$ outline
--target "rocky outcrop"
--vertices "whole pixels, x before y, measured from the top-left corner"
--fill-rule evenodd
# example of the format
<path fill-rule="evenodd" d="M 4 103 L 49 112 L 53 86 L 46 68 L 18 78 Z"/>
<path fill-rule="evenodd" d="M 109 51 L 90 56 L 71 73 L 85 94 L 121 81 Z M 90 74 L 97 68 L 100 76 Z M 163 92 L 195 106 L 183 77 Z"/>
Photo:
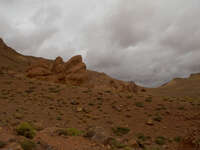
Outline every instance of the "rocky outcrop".
<path fill-rule="evenodd" d="M 50 63 L 50 62 L 43 60 L 39 60 L 36 64 L 32 64 L 27 70 L 27 76 L 33 78 L 43 79 L 48 80 L 55 82 L 62 83 L 68 83 L 76 85 L 80 85 L 81 84 L 87 80 L 87 73 L 86 66 L 82 61 L 82 57 L 79 55 L 72 57 L 69 61 L 65 62 L 63 60 L 61 57 L 57 57 L 54 61 Z"/>
<path fill-rule="evenodd" d="M 51 75 L 50 66 L 47 61 L 46 61 L 43 59 L 39 59 L 38 61 L 32 64 L 31 65 L 27 70 L 27 76 L 31 78 L 35 78 L 38 77 Z"/>
<path fill-rule="evenodd" d="M 65 69 L 65 67 L 63 59 L 61 57 L 57 57 L 55 60 L 51 71 L 54 73 L 60 73 L 64 71 Z"/>
<path fill-rule="evenodd" d="M 131 92 L 136 93 L 138 88 L 138 86 L 133 82 L 125 82 L 113 79 L 105 74 L 87 70 L 87 68 L 85 64 L 82 59 L 81 55 L 78 55 L 73 57 L 66 62 L 65 63 L 61 57 L 57 57 L 54 61 L 49 61 L 45 59 L 38 59 L 38 61 L 33 64 L 27 69 L 27 73 L 26 75 L 31 78 L 41 79 L 44 80 L 59 83 L 74 85 L 81 86 L 98 89 L 125 92 Z"/>

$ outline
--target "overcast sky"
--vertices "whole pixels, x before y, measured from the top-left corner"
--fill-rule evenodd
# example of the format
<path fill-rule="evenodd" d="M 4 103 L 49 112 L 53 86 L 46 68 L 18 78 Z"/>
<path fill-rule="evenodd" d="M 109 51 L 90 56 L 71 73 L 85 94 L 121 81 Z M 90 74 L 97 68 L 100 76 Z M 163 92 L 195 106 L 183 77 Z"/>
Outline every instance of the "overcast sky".
<path fill-rule="evenodd" d="M 132 80 L 141 85 L 148 86 L 158 86 L 175 77 L 186 77 L 191 73 L 200 72 L 200 0 L 61 0 L 0 0 L 0 35 L 8 44 L 19 52 L 28 55 L 40 56 L 48 58 L 54 58 L 59 55 L 66 60 L 70 57 L 77 54 L 82 54 L 89 69 L 96 70 L 100 72 L 104 72 L 119 79 L 128 80 Z"/>

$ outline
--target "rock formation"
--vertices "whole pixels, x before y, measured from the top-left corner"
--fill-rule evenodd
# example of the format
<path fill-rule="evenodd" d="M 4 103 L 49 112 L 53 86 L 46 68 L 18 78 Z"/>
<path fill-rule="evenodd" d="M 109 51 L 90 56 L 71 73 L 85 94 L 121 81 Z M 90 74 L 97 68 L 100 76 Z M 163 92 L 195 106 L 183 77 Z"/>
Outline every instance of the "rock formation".
<path fill-rule="evenodd" d="M 79 85 L 86 81 L 87 79 L 87 73 L 86 66 L 82 61 L 82 57 L 79 55 L 71 58 L 69 61 L 65 62 L 63 60 L 61 57 L 58 57 L 52 62 L 51 63 L 47 61 L 40 59 L 36 64 L 32 64 L 27 70 L 27 76 L 33 78 L 49 80 L 54 82 L 63 83 L 69 83 L 75 85 Z"/>
<path fill-rule="evenodd" d="M 94 72 L 94 71 L 87 70 L 86 66 L 82 59 L 81 55 L 78 55 L 73 57 L 66 62 L 65 63 L 61 57 L 57 57 L 54 61 L 49 61 L 41 58 L 27 69 L 27 76 L 31 78 L 41 79 L 58 83 L 68 84 L 72 85 L 81 86 L 98 89 L 107 90 L 134 92 L 135 94 L 137 91 L 137 85 L 133 82 L 125 82 L 117 80 L 114 79 L 110 77 L 103 73 Z"/>

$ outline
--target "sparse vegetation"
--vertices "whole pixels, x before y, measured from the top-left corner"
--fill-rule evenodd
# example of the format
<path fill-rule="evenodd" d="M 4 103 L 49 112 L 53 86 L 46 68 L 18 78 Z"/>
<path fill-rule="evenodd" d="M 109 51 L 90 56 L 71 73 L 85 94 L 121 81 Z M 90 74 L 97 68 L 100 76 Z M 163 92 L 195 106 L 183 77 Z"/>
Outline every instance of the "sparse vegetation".
<path fill-rule="evenodd" d="M 152 102 L 152 97 L 148 97 L 144 100 L 147 102 Z"/>
<path fill-rule="evenodd" d="M 33 141 L 29 140 L 25 140 L 21 142 L 20 143 L 20 144 L 23 150 L 31 150 L 35 149 L 36 145 Z"/>
<path fill-rule="evenodd" d="M 184 106 L 181 106 L 177 108 L 180 110 L 184 110 L 185 109 Z"/>
<path fill-rule="evenodd" d="M 129 133 L 130 131 L 130 129 L 125 127 L 115 127 L 117 128 L 112 128 L 113 133 L 118 136 L 121 136 Z"/>
<path fill-rule="evenodd" d="M 160 137 L 156 137 L 155 142 L 155 143 L 159 145 L 163 145 L 166 144 L 166 138 L 162 136 L 158 136 Z"/>
<path fill-rule="evenodd" d="M 19 135 L 26 136 L 24 137 L 28 138 L 32 139 L 35 135 L 36 131 L 35 130 L 29 123 L 25 122 L 23 123 L 21 123 L 16 129 L 17 134 Z"/>
<path fill-rule="evenodd" d="M 146 136 L 142 133 L 138 133 L 136 136 L 139 141 L 143 141 L 143 142 L 150 139 L 152 138 L 150 136 Z"/>
<path fill-rule="evenodd" d="M 109 143 L 113 149 L 115 148 L 122 149 L 120 148 L 125 148 L 128 146 L 123 143 L 113 138 L 109 141 L 111 142 Z"/>
<path fill-rule="evenodd" d="M 156 114 L 153 118 L 154 121 L 161 122 L 162 121 L 162 117 L 158 114 Z"/>
<path fill-rule="evenodd" d="M 0 69 L 4 74 L 0 76 L 0 149 L 15 149 L 15 146 L 25 150 L 63 148 L 66 149 L 77 149 L 126 150 L 140 149 L 143 150 L 171 150 L 188 143 L 192 145 L 200 146 L 199 129 L 199 121 L 200 96 L 199 92 L 200 86 L 200 75 L 191 80 L 184 79 L 182 84 L 175 82 L 171 85 L 164 86 L 157 88 L 144 88 L 140 86 L 125 84 L 125 82 L 116 80 L 102 73 L 98 73 L 87 69 L 81 59 L 77 61 L 77 66 L 73 64 L 68 69 L 68 63 L 64 61 L 56 62 L 49 60 L 28 57 L 22 58 L 23 56 L 12 58 L 12 56 L 7 56 L 10 60 L 4 62 L 4 58 L 0 59 L 1 65 L 11 65 L 10 62 L 16 64 L 15 68 L 8 69 L 0 67 Z M 30 70 L 34 77 L 29 78 L 28 73 Z M 40 69 L 33 68 L 35 63 Z M 0 47 L 0 57 L 2 58 L 1 51 L 1 44 Z M 109 79 L 114 82 L 109 83 Z M 70 137 L 72 136 L 80 136 L 78 137 Z M 194 132 L 189 131 L 194 129 Z M 40 75 L 33 75 L 38 73 Z M 189 133 L 187 134 L 187 127 Z M 27 121 L 24 123 L 20 122 Z"/>
<path fill-rule="evenodd" d="M 144 103 L 142 102 L 135 102 L 135 106 L 140 107 L 144 107 Z"/>
<path fill-rule="evenodd" d="M 58 135 L 71 136 L 79 136 L 83 135 L 83 131 L 81 131 L 75 128 L 68 128 L 66 129 L 60 129 L 56 132 L 58 132 Z"/>
<path fill-rule="evenodd" d="M 132 96 L 134 95 L 130 94 L 125 97 L 128 99 L 130 99 L 134 97 Z"/>
<path fill-rule="evenodd" d="M 62 120 L 61 116 L 57 116 L 56 120 L 60 121 L 61 120 Z"/>
<path fill-rule="evenodd" d="M 4 148 L 6 146 L 6 142 L 2 141 L 0 141 L 0 148 Z"/>
<path fill-rule="evenodd" d="M 179 143 L 182 139 L 180 136 L 176 136 L 174 139 L 175 142 Z"/>
<path fill-rule="evenodd" d="M 164 150 L 159 147 L 157 147 L 153 146 L 155 147 L 151 147 L 144 150 Z"/>

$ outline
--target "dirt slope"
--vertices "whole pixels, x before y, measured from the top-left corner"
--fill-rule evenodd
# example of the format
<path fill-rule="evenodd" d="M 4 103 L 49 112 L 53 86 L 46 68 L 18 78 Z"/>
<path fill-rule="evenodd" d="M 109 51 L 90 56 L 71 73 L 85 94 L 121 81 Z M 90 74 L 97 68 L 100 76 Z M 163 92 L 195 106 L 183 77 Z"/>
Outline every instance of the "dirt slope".
<path fill-rule="evenodd" d="M 188 78 L 178 78 L 174 79 L 168 83 L 160 87 L 155 89 L 151 89 L 152 92 L 161 96 L 167 96 L 183 98 L 193 99 L 197 99 L 200 100 L 200 74 L 193 74 Z"/>

